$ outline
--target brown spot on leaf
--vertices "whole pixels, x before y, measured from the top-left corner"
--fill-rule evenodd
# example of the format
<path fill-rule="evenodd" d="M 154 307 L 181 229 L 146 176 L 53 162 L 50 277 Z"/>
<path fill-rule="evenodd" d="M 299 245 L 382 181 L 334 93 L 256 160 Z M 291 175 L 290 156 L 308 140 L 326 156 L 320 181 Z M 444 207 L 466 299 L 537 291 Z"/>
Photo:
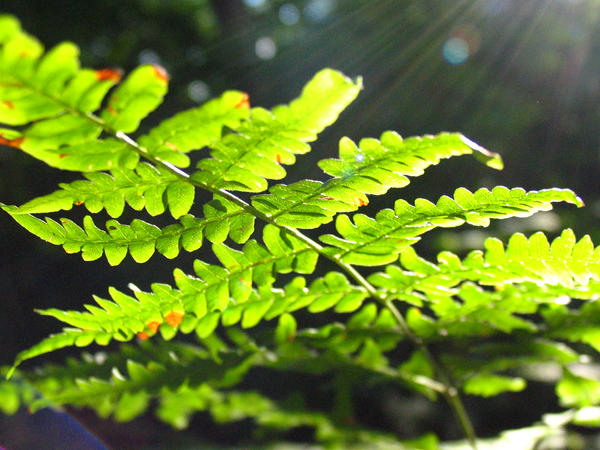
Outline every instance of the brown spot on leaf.
<path fill-rule="evenodd" d="M 62 159 L 68 156 L 67 154 L 62 153 L 60 154 L 59 155 L 59 159 Z"/>
<path fill-rule="evenodd" d="M 175 151 L 179 151 L 178 147 L 174 144 L 168 141 L 165 141 L 164 145 L 170 149 Z"/>
<path fill-rule="evenodd" d="M 111 106 L 109 104 L 106 108 L 107 111 L 111 114 L 116 116 L 117 114 L 116 110 Z"/>
<path fill-rule="evenodd" d="M 12 139 L 8 139 L 4 138 L 0 133 L 0 145 L 4 145 L 9 146 L 15 148 L 20 148 L 20 146 L 24 140 L 25 139 L 24 137 L 20 137 Z"/>
<path fill-rule="evenodd" d="M 10 109 L 14 109 L 14 104 L 12 102 L 8 101 L 3 101 L 2 103 L 7 107 Z"/>
<path fill-rule="evenodd" d="M 161 66 L 157 65 L 153 65 L 154 72 L 157 78 L 166 83 L 169 81 L 169 76 L 166 70 Z"/>
<path fill-rule="evenodd" d="M 103 68 L 105 69 L 100 69 L 95 71 L 96 78 L 100 81 L 104 81 L 108 80 L 117 83 L 121 81 L 122 75 L 122 71 L 119 69 Z"/>
<path fill-rule="evenodd" d="M 242 93 L 241 99 L 234 107 L 237 109 L 249 109 L 250 107 L 250 103 L 248 94 L 244 93 Z"/>
<path fill-rule="evenodd" d="M 145 340 L 149 339 L 150 336 L 144 331 L 143 331 L 139 333 L 138 332 L 136 336 L 141 340 Z"/>
<path fill-rule="evenodd" d="M 365 206 L 369 204 L 369 201 L 367 199 L 359 198 L 357 202 L 358 206 L 360 207 Z"/>
<path fill-rule="evenodd" d="M 175 311 L 171 311 L 164 316 L 166 321 L 170 326 L 174 327 L 178 326 L 181 322 L 183 318 L 184 314 L 180 312 Z"/>
<path fill-rule="evenodd" d="M 76 201 L 75 204 L 77 206 L 79 206 L 83 204 L 83 201 L 79 200 L 80 201 Z"/>
<path fill-rule="evenodd" d="M 277 163 L 281 163 L 281 161 L 282 159 L 280 154 L 278 152 L 275 156 L 276 161 Z"/>

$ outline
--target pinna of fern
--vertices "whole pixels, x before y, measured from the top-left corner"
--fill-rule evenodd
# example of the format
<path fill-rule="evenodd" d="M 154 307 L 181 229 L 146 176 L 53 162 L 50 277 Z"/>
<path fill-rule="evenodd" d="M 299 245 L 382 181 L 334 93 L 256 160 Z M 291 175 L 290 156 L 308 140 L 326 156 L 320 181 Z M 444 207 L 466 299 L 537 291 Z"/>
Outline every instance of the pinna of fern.
<path fill-rule="evenodd" d="M 485 253 L 475 251 L 462 260 L 447 251 L 440 254 L 436 265 L 419 257 L 413 247 L 422 235 L 438 227 L 487 226 L 491 219 L 526 216 L 552 208 L 552 202 L 583 203 L 573 192 L 562 188 L 531 191 L 501 187 L 472 191 L 462 188 L 433 202 L 419 197 L 412 205 L 401 199 L 372 217 L 355 211 L 369 203 L 368 197 L 402 187 L 443 159 L 470 153 L 497 170 L 502 166 L 500 158 L 456 132 L 404 139 L 392 131 L 356 142 L 342 137 L 338 157 L 321 160 L 318 164 L 328 178 L 324 181 L 304 180 L 289 184 L 269 184 L 286 176 L 286 167 L 311 150 L 310 144 L 357 96 L 363 84 L 329 68 L 317 73 L 290 105 L 251 109 L 247 94 L 232 90 L 198 107 L 177 114 L 145 133 L 138 132 L 141 121 L 159 105 L 168 88 L 168 74 L 158 66 L 141 66 L 125 78 L 114 69 L 81 69 L 75 45 L 64 42 L 48 52 L 11 17 L 0 15 L 0 124 L 0 143 L 21 150 L 55 168 L 80 172 L 84 179 L 60 184 L 59 189 L 19 206 L 2 205 L 3 210 L 32 234 L 91 261 L 105 256 L 110 265 L 119 265 L 128 254 L 138 263 L 146 262 L 156 252 L 173 259 L 183 250 L 196 253 L 208 240 L 219 264 L 195 260 L 193 275 L 175 268 L 173 285 L 153 283 L 148 293 L 131 284 L 132 296 L 110 287 L 110 300 L 98 297 L 81 312 L 53 308 L 40 311 L 70 326 L 18 354 L 9 376 L 22 361 L 62 348 L 159 337 L 168 342 L 180 333 L 195 333 L 199 341 L 218 340 L 218 327 L 249 329 L 276 318 L 275 346 L 266 344 L 274 370 L 298 367 L 302 355 L 335 355 L 345 361 L 396 379 L 422 393 L 438 392 L 448 398 L 470 439 L 475 439 L 450 379 L 454 378 L 465 392 L 483 395 L 524 388 L 522 383 L 497 374 L 513 366 L 494 361 L 473 371 L 449 351 L 437 358 L 427 348 L 439 339 L 473 339 L 521 332 L 537 340 L 528 357 L 553 360 L 565 367 L 564 383 L 577 384 L 566 366 L 573 360 L 547 350 L 557 345 L 551 339 L 586 343 L 599 348 L 594 319 L 582 314 L 597 307 L 587 302 L 580 312 L 556 305 L 558 299 L 593 299 L 600 293 L 598 251 L 587 237 L 577 242 L 570 230 L 550 243 L 544 235 L 513 235 L 505 251 L 499 240 L 488 239 Z M 58 404 L 84 402 L 90 386 L 108 394 L 125 391 L 127 400 L 116 402 L 117 417 L 128 418 L 125 402 L 146 409 L 149 389 L 129 389 L 115 374 L 110 382 L 67 387 L 63 393 L 45 393 Z M 317 329 L 298 329 L 293 313 L 302 308 L 313 314 L 331 310 L 345 315 L 346 322 Z M 137 218 L 127 224 L 117 221 L 127 207 L 156 216 L 168 211 L 175 221 L 163 228 Z M 81 226 L 68 218 L 37 217 L 82 205 L 89 211 Z M 250 356 L 235 360 L 232 369 L 241 375 L 253 364 L 267 364 L 255 347 Z M 410 341 L 417 347 L 409 361 L 395 361 L 390 353 L 401 341 Z M 319 235 L 319 243 L 301 232 L 334 221 L 337 234 Z M 339 270 L 315 276 L 319 262 L 329 259 Z M 386 266 L 366 279 L 354 266 Z M 213 200 L 198 206 L 196 188 L 212 193 Z M 111 217 L 102 228 L 92 216 L 104 209 Z M 126 367 L 133 380 L 144 371 L 131 363 Z M 171 370 L 154 387 L 174 381 Z M 187 390 L 185 371 L 175 388 Z M 279 274 L 296 274 L 284 284 L 278 280 Z M 243 338 L 237 340 L 241 353 L 248 350 Z M 221 357 L 212 352 L 215 367 Z M 256 219 L 263 224 L 255 231 Z"/>

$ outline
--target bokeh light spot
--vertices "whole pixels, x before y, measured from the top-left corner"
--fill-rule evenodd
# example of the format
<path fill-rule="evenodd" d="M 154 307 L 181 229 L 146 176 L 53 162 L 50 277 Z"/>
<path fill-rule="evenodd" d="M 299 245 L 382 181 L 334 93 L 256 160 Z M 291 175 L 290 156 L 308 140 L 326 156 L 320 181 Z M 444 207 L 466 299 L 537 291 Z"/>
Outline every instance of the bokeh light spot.
<path fill-rule="evenodd" d="M 337 0 L 310 0 L 304 9 L 303 13 L 308 20 L 314 22 L 320 22 L 327 18 L 335 9 L 337 5 Z"/>
<path fill-rule="evenodd" d="M 474 26 L 467 24 L 455 27 L 450 33 L 449 37 L 445 42 L 442 49 L 442 53 L 445 60 L 452 65 L 456 65 L 464 63 L 467 59 L 477 52 L 480 46 L 481 38 L 479 31 Z"/>
<path fill-rule="evenodd" d="M 252 8 L 261 8 L 265 6 L 266 2 L 266 0 L 244 0 L 245 5 Z"/>
<path fill-rule="evenodd" d="M 287 4 L 282 5 L 279 11 L 279 18 L 282 23 L 286 25 L 293 25 L 299 22 L 300 16 L 300 12 L 294 4 L 290 3 L 285 3 Z"/>
<path fill-rule="evenodd" d="M 469 57 L 469 48 L 467 43 L 464 39 L 457 37 L 453 37 L 445 41 L 442 51 L 444 59 L 449 63 L 453 65 L 463 64 Z"/>
<path fill-rule="evenodd" d="M 255 52 L 258 58 L 265 60 L 272 59 L 275 55 L 277 51 L 277 47 L 275 43 L 272 38 L 264 36 L 266 37 L 261 37 L 256 41 L 255 46 Z"/>
<path fill-rule="evenodd" d="M 159 56 L 154 50 L 148 49 L 143 49 L 138 55 L 138 60 L 139 64 L 143 65 L 147 64 L 156 65 L 160 65 L 161 61 Z"/>
<path fill-rule="evenodd" d="M 210 98 L 211 94 L 210 87 L 204 82 L 200 80 L 195 80 L 188 84 L 187 91 L 189 98 L 195 102 L 200 103 L 205 101 Z"/>

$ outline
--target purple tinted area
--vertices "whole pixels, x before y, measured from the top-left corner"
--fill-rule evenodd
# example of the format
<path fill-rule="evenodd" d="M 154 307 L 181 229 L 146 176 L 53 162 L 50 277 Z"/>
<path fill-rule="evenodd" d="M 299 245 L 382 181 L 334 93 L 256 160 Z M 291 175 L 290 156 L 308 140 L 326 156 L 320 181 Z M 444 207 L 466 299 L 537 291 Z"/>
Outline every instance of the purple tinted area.
<path fill-rule="evenodd" d="M 78 422 L 66 413 L 48 409 L 44 409 L 32 414 L 22 411 L 10 417 L 0 416 L 0 450 L 62 450 L 66 449 L 89 450 L 109 450 L 102 442 L 90 433 Z"/>

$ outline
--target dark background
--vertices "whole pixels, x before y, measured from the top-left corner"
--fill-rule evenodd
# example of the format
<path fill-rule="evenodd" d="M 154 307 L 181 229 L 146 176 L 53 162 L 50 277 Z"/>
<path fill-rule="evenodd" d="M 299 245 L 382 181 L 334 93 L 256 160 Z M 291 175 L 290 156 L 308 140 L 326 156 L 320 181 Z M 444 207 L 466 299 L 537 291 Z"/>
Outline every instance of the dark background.
<path fill-rule="evenodd" d="M 143 130 L 178 111 L 197 104 L 230 88 L 249 92 L 252 104 L 268 107 L 291 100 L 314 73 L 327 65 L 352 76 L 363 75 L 365 88 L 361 95 L 313 147 L 313 153 L 300 159 L 287 182 L 304 177 L 322 178 L 315 161 L 335 155 L 340 136 L 358 139 L 392 129 L 406 136 L 459 130 L 483 146 L 502 154 L 506 170 L 497 173 L 467 157 L 447 161 L 384 200 L 372 198 L 369 212 L 391 205 L 394 198 L 413 200 L 418 196 L 434 200 L 462 185 L 472 190 L 497 185 L 534 189 L 569 186 L 587 202 L 584 210 L 565 207 L 527 219 L 492 225 L 494 234 L 504 237 L 515 231 L 545 230 L 550 235 L 565 227 L 573 227 L 579 237 L 588 232 L 599 242 L 600 124 L 600 2 L 596 0 L 466 0 L 453 1 L 333 0 L 240 0 L 222 1 L 194 0 L 0 1 L 0 10 L 18 16 L 25 28 L 49 47 L 68 39 L 80 46 L 83 65 L 98 68 L 119 66 L 127 71 L 141 63 L 163 64 L 171 76 L 170 91 L 162 107 L 145 121 Z M 78 308 L 95 294 L 105 295 L 109 284 L 124 289 L 129 281 L 145 289 L 151 281 L 171 282 L 172 263 L 157 254 L 146 266 L 130 262 L 111 269 L 104 260 L 83 264 L 79 256 L 65 255 L 62 249 L 36 240 L 5 215 L 0 215 L 0 365 L 10 364 L 16 353 L 59 329 L 57 322 L 34 315 L 33 308 Z M 69 173 L 55 171 L 12 149 L 0 148 L 0 201 L 15 205 L 54 190 L 58 184 L 75 178 Z M 483 243 L 482 229 L 467 229 L 441 233 L 424 240 L 419 247 L 425 255 L 434 255 L 441 247 L 462 253 Z M 139 435 L 147 447 L 149 436 L 169 436 L 169 431 L 153 423 L 152 428 L 94 422 L 95 430 L 109 443 Z M 176 264 L 190 271 L 192 258 L 189 254 Z M 64 358 L 61 352 L 49 358 Z"/>

